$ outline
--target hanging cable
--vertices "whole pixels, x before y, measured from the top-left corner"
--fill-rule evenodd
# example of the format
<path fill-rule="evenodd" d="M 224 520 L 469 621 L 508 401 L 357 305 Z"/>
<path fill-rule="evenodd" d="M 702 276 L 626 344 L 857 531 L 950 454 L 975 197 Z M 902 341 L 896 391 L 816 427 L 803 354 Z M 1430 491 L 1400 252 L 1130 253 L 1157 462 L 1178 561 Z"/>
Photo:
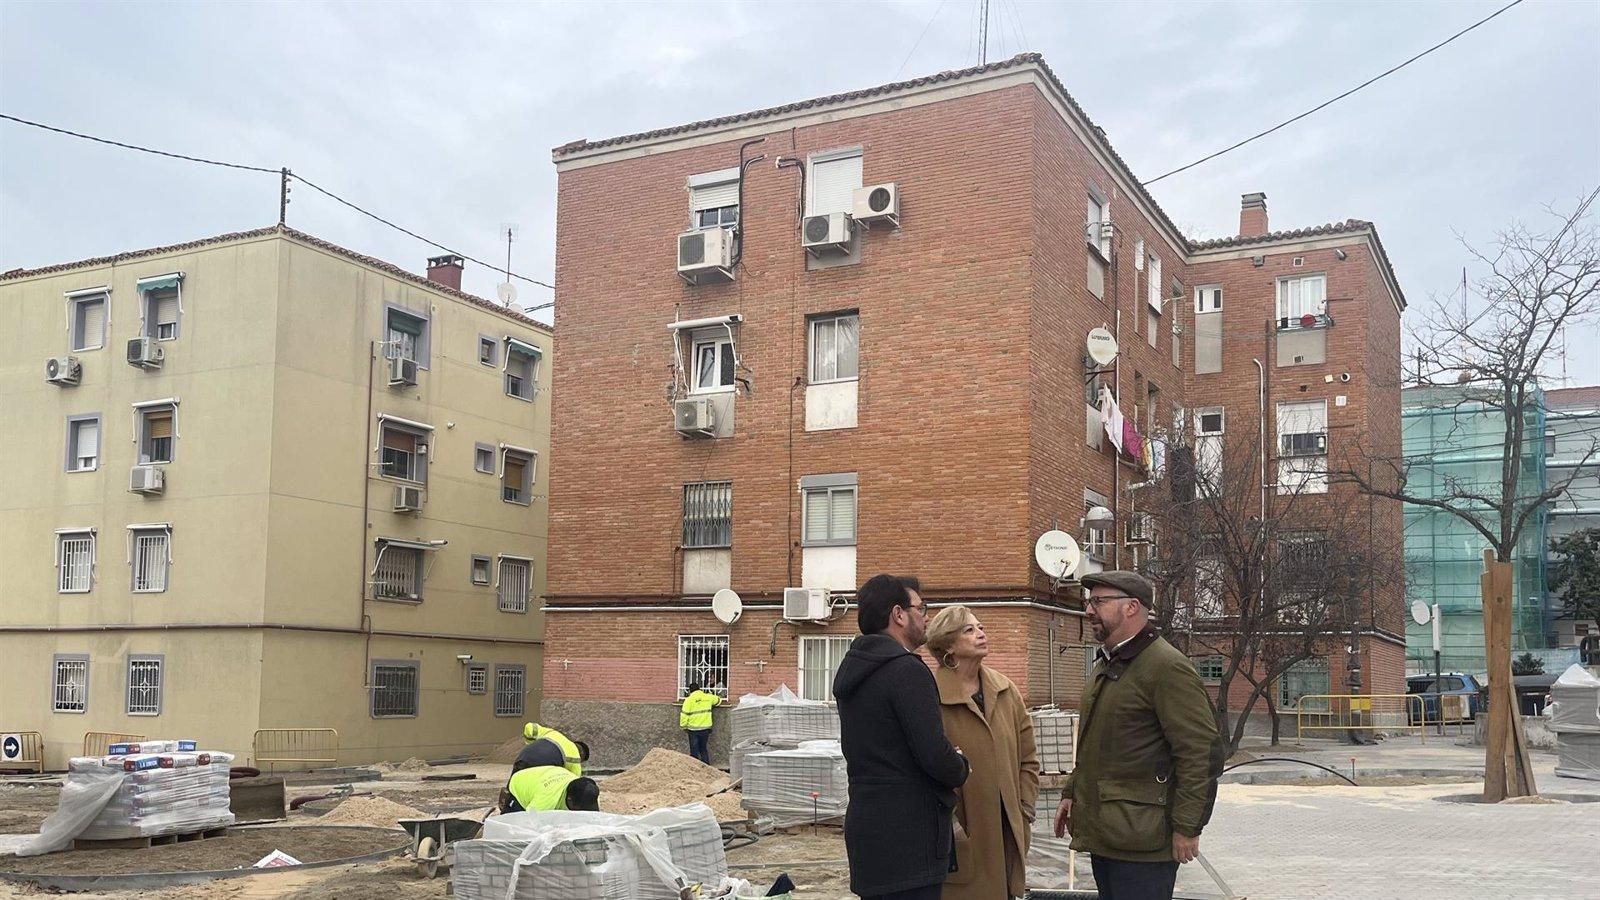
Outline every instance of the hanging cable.
<path fill-rule="evenodd" d="M 1491 14 L 1397 65 L 1340 94 L 1317 106 L 1230 146 L 1142 183 L 1146 187 L 1169 177 L 1200 165 L 1268 135 L 1317 112 L 1353 94 L 1445 46 L 1506 12 L 1525 0 L 1514 0 Z"/>
<path fill-rule="evenodd" d="M 0 118 L 48 131 L 90 141 L 155 155 L 210 165 L 279 175 L 280 170 L 190 156 L 97 137 L 60 128 L 6 114 L 0 112 Z"/>

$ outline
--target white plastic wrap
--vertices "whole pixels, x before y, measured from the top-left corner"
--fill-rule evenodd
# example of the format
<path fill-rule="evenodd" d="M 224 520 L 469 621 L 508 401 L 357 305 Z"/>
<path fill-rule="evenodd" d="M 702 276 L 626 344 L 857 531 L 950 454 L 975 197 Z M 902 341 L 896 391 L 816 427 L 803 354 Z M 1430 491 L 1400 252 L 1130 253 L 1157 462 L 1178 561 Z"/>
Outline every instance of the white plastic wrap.
<path fill-rule="evenodd" d="M 744 807 L 754 815 L 771 819 L 777 825 L 782 826 L 834 819 L 844 816 L 849 796 L 845 761 L 838 740 L 803 741 L 796 749 L 771 751 L 749 755 L 744 761 L 742 799 Z"/>
<path fill-rule="evenodd" d="M 126 752 L 100 757 L 78 757 L 69 762 L 68 785 L 109 772 L 117 779 L 116 791 L 76 837 L 93 840 L 147 837 L 195 832 L 231 825 L 235 821 L 230 809 L 229 769 L 233 754 L 190 749 L 194 742 L 187 740 L 152 740 L 117 747 Z"/>
<path fill-rule="evenodd" d="M 796 746 L 809 740 L 837 740 L 840 735 L 838 714 L 834 703 L 801 699 L 783 684 L 778 690 L 769 695 L 745 694 L 730 713 L 731 729 L 731 743 L 736 746 L 753 742 L 763 742 L 772 745 Z"/>
<path fill-rule="evenodd" d="M 1033 727 L 1035 745 L 1043 774 L 1058 774 L 1071 772 L 1074 762 L 1074 750 L 1079 716 L 1077 712 L 1064 711 L 1054 707 L 1043 707 L 1029 712 Z"/>
<path fill-rule="evenodd" d="M 44 820 L 37 835 L 22 837 L 13 850 L 18 856 L 34 856 L 66 849 L 87 826 L 98 817 L 121 785 L 122 774 L 112 769 L 102 768 L 70 777 L 59 796 L 57 810 Z"/>
<path fill-rule="evenodd" d="M 527 841 L 554 827 L 621 825 L 660 829 L 665 833 L 670 858 L 692 884 L 716 885 L 727 875 L 727 862 L 723 847 L 721 830 L 714 812 L 702 802 L 685 806 L 662 809 L 640 816 L 578 811 L 522 812 L 490 817 L 486 820 L 482 837 L 486 840 Z"/>
<path fill-rule="evenodd" d="M 688 812 L 675 816 L 659 816 L 655 825 L 642 824 L 639 817 L 603 813 L 562 811 L 516 813 L 486 819 L 483 839 L 453 843 L 455 862 L 451 872 L 454 895 L 469 900 L 677 900 L 691 883 L 688 874 L 674 862 L 666 827 L 686 825 L 694 817 Z"/>
<path fill-rule="evenodd" d="M 1558 732 L 1556 749 L 1557 757 L 1555 772 L 1557 776 L 1600 781 L 1600 734 Z"/>
<path fill-rule="evenodd" d="M 798 748 L 798 743 L 771 742 L 762 740 L 752 740 L 734 744 L 730 749 L 730 777 L 735 780 L 741 779 L 744 772 L 744 762 L 750 755 L 782 749 L 794 749 Z"/>
<path fill-rule="evenodd" d="M 1559 734 L 1600 734 L 1600 679 L 1593 676 L 1580 666 L 1572 664 L 1551 686 L 1552 709 L 1549 723 L 1551 730 Z"/>

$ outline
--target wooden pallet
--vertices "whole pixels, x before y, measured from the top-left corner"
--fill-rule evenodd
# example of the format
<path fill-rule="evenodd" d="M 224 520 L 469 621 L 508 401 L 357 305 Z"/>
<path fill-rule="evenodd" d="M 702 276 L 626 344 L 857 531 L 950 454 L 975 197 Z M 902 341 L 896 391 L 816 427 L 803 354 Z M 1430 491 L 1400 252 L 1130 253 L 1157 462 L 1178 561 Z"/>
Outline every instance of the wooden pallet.
<path fill-rule="evenodd" d="M 154 846 L 183 843 L 225 836 L 230 829 L 226 826 L 206 830 L 186 833 L 118 839 L 74 839 L 73 850 L 116 849 L 145 849 Z"/>

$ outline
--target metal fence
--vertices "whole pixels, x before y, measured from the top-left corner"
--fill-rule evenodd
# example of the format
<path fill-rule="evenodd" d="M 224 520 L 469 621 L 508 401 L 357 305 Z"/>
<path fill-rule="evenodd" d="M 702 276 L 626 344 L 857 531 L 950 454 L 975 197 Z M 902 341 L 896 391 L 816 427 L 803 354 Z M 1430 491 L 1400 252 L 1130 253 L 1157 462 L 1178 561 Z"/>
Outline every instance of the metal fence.
<path fill-rule="evenodd" d="M 3 743 L 5 752 L 0 758 L 0 770 L 29 769 L 43 773 L 43 747 L 42 734 L 36 731 L 14 732 L 0 731 L 0 739 Z"/>
<path fill-rule="evenodd" d="M 286 764 L 301 768 L 310 768 L 320 765 L 332 766 L 338 762 L 339 735 L 335 728 L 277 728 L 255 730 L 252 745 L 255 767 L 271 769 L 277 765 Z"/>
<path fill-rule="evenodd" d="M 1425 730 L 1423 705 L 1420 695 L 1395 694 L 1340 695 L 1323 694 L 1302 696 L 1296 701 L 1295 710 L 1297 737 L 1320 731 L 1410 731 L 1423 735 Z"/>
<path fill-rule="evenodd" d="M 145 735 L 126 733 L 104 732 L 91 731 L 84 734 L 82 746 L 82 756 L 108 756 L 110 744 L 136 742 L 144 740 Z"/>

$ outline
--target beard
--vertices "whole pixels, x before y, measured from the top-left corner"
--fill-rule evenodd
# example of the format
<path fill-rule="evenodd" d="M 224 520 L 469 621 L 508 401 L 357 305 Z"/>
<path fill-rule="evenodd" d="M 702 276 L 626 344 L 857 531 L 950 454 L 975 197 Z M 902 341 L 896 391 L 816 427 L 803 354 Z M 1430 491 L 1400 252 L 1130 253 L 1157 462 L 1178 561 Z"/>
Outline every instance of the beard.
<path fill-rule="evenodd" d="M 1104 641 L 1110 633 L 1109 628 L 1100 620 L 1097 618 L 1091 622 L 1092 633 L 1097 641 Z"/>

